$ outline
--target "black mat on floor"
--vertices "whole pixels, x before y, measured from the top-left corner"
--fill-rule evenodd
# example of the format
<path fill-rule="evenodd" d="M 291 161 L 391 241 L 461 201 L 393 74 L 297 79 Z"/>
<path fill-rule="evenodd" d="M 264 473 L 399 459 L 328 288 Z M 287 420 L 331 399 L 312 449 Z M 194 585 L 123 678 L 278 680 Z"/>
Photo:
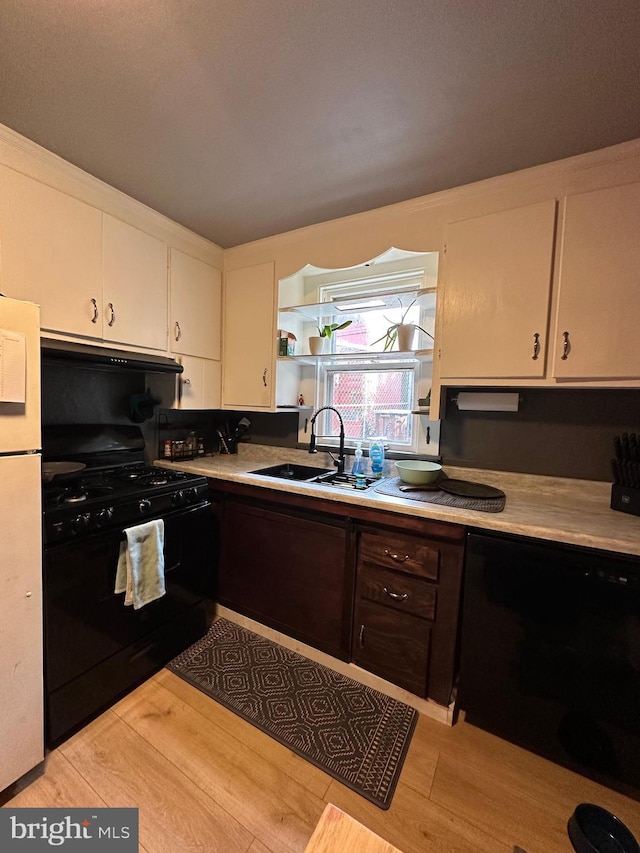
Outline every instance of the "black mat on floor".
<path fill-rule="evenodd" d="M 227 620 L 220 618 L 203 638 L 169 663 L 167 668 L 301 756 L 383 809 L 389 807 L 418 716 L 415 709 L 337 673 Z"/>

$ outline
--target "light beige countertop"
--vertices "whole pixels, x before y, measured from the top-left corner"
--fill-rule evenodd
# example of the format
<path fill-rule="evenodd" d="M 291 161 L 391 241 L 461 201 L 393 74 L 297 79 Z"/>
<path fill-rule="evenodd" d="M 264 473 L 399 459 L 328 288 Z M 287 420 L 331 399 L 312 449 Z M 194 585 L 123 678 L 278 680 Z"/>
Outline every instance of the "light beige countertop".
<path fill-rule="evenodd" d="M 349 491 L 319 484 L 283 480 L 252 474 L 252 470 L 288 462 L 334 468 L 329 454 L 310 455 L 304 450 L 240 443 L 238 454 L 209 456 L 196 459 L 172 462 L 158 459 L 154 464 L 200 474 L 211 478 L 236 482 L 272 490 L 320 498 L 345 505 L 350 504 L 479 528 L 640 556 L 640 518 L 613 510 L 609 507 L 611 487 L 608 483 L 445 466 L 446 475 L 496 486 L 506 493 L 506 505 L 501 513 L 492 513 L 437 505 L 420 501 L 390 497 L 375 492 L 373 486 L 365 491 Z M 396 476 L 394 466 L 389 462 L 389 476 Z"/>

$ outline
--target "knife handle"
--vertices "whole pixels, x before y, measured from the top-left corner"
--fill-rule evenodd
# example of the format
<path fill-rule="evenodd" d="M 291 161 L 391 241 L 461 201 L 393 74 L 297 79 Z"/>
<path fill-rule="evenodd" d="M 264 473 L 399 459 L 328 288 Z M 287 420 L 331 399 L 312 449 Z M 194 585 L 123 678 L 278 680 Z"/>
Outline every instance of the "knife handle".
<path fill-rule="evenodd" d="M 622 455 L 622 449 L 621 440 L 619 436 L 614 436 L 614 444 L 615 456 L 617 460 L 622 460 L 623 456 Z"/>
<path fill-rule="evenodd" d="M 620 484 L 620 474 L 618 464 L 618 459 L 611 459 L 611 466 L 613 478 L 615 484 Z"/>
<path fill-rule="evenodd" d="M 629 437 L 627 433 L 623 433 L 621 437 L 622 455 L 623 460 L 630 460 L 630 452 Z"/>

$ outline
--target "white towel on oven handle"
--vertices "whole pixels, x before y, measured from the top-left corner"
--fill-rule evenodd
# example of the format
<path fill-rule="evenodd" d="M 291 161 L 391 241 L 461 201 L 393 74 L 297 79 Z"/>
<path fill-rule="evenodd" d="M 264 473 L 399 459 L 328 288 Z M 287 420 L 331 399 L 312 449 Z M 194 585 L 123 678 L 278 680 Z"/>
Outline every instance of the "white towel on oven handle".
<path fill-rule="evenodd" d="M 134 611 L 165 595 L 164 560 L 164 520 L 157 519 L 124 530 L 125 538 L 121 543 L 116 575 L 115 594 L 125 592 L 124 605 L 133 605 Z"/>

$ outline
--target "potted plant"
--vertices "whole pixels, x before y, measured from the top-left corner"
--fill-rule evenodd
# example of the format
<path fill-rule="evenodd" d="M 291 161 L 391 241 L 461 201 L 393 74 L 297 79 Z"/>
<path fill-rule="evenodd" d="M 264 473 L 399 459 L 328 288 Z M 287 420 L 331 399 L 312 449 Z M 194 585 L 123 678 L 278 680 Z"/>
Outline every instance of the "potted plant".
<path fill-rule="evenodd" d="M 333 332 L 344 329 L 352 323 L 352 320 L 347 320 L 340 324 L 334 323 L 317 326 L 318 336 L 309 336 L 309 348 L 312 355 L 316 355 L 321 354 L 324 350 L 324 342 L 331 339 Z"/>
<path fill-rule="evenodd" d="M 384 340 L 384 352 L 391 350 L 397 339 L 399 351 L 408 351 L 413 349 L 413 341 L 416 329 L 420 330 L 433 340 L 433 336 L 425 329 L 415 323 L 407 323 L 406 320 L 410 310 L 416 302 L 418 297 L 416 297 L 403 311 L 399 322 L 392 323 L 390 319 L 385 316 L 390 325 L 383 336 L 372 343 L 371 347 Z M 402 310 L 402 301 L 398 298 Z"/>

